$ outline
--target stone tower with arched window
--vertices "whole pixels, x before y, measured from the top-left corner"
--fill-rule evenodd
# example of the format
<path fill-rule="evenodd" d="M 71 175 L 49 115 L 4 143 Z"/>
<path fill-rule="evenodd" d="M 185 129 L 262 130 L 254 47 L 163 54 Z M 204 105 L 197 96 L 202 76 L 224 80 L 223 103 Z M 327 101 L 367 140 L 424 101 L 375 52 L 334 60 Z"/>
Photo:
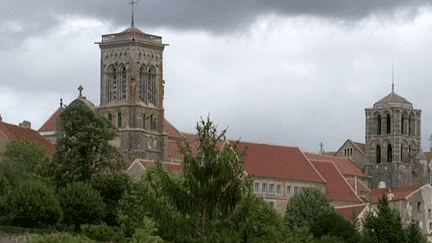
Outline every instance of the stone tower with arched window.
<path fill-rule="evenodd" d="M 166 44 L 162 43 L 161 37 L 144 33 L 133 25 L 120 33 L 102 35 L 102 41 L 98 42 L 101 52 L 101 97 L 98 111 L 110 120 L 119 130 L 120 135 L 113 143 L 124 153 L 133 158 L 163 159 L 167 157 L 167 136 L 163 129 L 164 110 L 163 105 L 163 91 L 164 85 L 163 76 L 163 51 Z"/>
<path fill-rule="evenodd" d="M 392 91 L 392 92 L 374 104 L 373 108 L 366 108 L 366 131 L 365 144 L 366 164 L 364 167 L 364 172 L 372 177 L 371 188 L 377 188 L 379 182 L 383 181 L 388 187 L 403 186 L 418 182 L 427 183 L 426 179 L 427 177 L 415 163 L 419 163 L 416 159 L 419 153 L 423 153 L 420 148 L 421 138 L 421 109 L 414 109 L 412 104 L 404 98 Z"/>

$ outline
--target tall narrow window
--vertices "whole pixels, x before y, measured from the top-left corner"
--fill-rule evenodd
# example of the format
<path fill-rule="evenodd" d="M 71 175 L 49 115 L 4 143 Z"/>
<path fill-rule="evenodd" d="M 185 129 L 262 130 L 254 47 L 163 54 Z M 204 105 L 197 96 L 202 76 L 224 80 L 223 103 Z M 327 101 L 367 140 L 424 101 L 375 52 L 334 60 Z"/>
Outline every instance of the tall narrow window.
<path fill-rule="evenodd" d="M 122 91 L 121 98 L 119 99 L 125 99 L 126 97 L 126 70 L 124 66 L 123 65 L 122 76 L 122 81 L 121 79 Z"/>
<path fill-rule="evenodd" d="M 153 100 L 152 99 L 153 95 L 152 84 L 152 77 L 153 75 L 151 67 L 148 72 L 147 87 L 147 99 L 148 103 L 153 104 Z"/>
<path fill-rule="evenodd" d="M 352 148 L 350 148 L 350 156 L 352 156 Z"/>
<path fill-rule="evenodd" d="M 411 126 L 411 120 L 412 120 L 411 116 L 409 116 L 408 121 L 408 135 L 411 135 L 411 129 L 412 131 Z"/>
<path fill-rule="evenodd" d="M 411 157 L 411 152 L 412 148 L 411 150 L 411 144 L 408 149 L 408 161 L 410 161 Z"/>
<path fill-rule="evenodd" d="M 389 144 L 387 150 L 387 162 L 392 162 L 392 148 L 391 144 Z"/>
<path fill-rule="evenodd" d="M 403 161 L 403 145 L 401 145 L 400 150 L 400 159 L 402 163 Z"/>
<path fill-rule="evenodd" d="M 404 115 L 402 115 L 401 120 L 401 134 L 404 134 Z"/>
<path fill-rule="evenodd" d="M 112 116 L 110 112 L 108 115 L 108 119 L 112 124 Z"/>
<path fill-rule="evenodd" d="M 118 113 L 118 115 L 117 120 L 118 118 L 117 124 L 119 128 L 122 126 L 122 118 L 121 113 Z"/>
<path fill-rule="evenodd" d="M 378 165 L 381 161 L 381 150 L 380 145 L 377 145 L 376 148 L 376 162 Z"/>
<path fill-rule="evenodd" d="M 150 116 L 150 121 L 149 119 L 150 126 L 150 130 L 155 130 L 154 123 L 154 119 L 155 119 L 153 114 L 151 115 Z"/>
<path fill-rule="evenodd" d="M 379 114 L 377 117 L 377 135 L 381 135 L 381 117 Z"/>
<path fill-rule="evenodd" d="M 117 84 L 116 69 L 112 65 L 111 71 L 109 75 L 109 83 L 108 87 L 109 91 L 108 90 L 109 95 L 108 97 L 108 101 L 115 100 L 116 100 L 117 96 Z"/>
<path fill-rule="evenodd" d="M 139 99 L 144 102 L 147 103 L 146 97 L 147 99 L 147 74 L 146 70 L 147 70 L 145 66 L 143 64 L 140 68 L 139 91 Z"/>
<path fill-rule="evenodd" d="M 387 128 L 387 134 L 390 134 L 391 130 L 391 121 L 390 114 L 387 114 L 386 118 Z"/>

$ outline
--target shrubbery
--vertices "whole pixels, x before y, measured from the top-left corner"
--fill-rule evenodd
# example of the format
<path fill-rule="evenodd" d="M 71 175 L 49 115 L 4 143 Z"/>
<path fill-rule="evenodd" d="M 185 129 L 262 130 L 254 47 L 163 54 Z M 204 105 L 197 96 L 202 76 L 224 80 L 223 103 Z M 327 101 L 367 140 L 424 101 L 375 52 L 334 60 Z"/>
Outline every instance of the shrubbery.
<path fill-rule="evenodd" d="M 61 208 L 63 209 L 64 217 L 63 222 L 67 224 L 73 224 L 76 231 L 81 231 L 80 225 L 86 223 L 92 223 L 100 221 L 105 215 L 105 210 L 106 206 L 103 200 L 98 191 L 94 189 L 88 184 L 80 182 L 75 182 L 59 190 L 59 195 L 58 195 Z"/>
<path fill-rule="evenodd" d="M 31 243 L 64 243 L 68 242 L 81 243 L 94 243 L 94 242 L 85 236 L 82 235 L 74 236 L 68 233 L 53 233 L 53 234 L 38 236 L 32 236 L 30 237 L 28 242 Z"/>
<path fill-rule="evenodd" d="M 7 195 L 4 199 L 3 205 L 3 208 L 8 214 L 4 216 L 2 223 L 10 224 L 15 226 L 26 227 L 43 227 L 56 224 L 62 217 L 62 211 L 58 200 L 55 195 L 54 190 L 48 187 L 40 181 L 36 180 L 29 180 L 24 182 L 23 182 L 13 189 Z"/>

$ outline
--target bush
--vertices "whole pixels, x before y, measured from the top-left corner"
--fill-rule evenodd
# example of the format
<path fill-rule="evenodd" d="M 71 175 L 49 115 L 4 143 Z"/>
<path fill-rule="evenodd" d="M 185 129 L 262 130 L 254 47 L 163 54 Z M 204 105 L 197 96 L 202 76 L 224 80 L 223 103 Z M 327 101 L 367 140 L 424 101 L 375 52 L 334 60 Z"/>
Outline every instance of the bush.
<path fill-rule="evenodd" d="M 143 228 L 139 228 L 135 229 L 135 233 L 132 238 L 131 243 L 156 243 L 163 242 L 163 241 L 159 236 L 155 236 L 154 233 L 158 231 L 155 227 L 155 223 L 148 218 L 146 216 L 143 220 Z"/>
<path fill-rule="evenodd" d="M 83 227 L 82 234 L 83 234 L 90 238 L 94 240 L 100 241 L 104 241 L 104 242 L 112 239 L 114 235 L 114 232 L 112 228 L 108 226 L 104 225 L 97 225 L 99 226 L 91 225 L 87 225 Z"/>
<path fill-rule="evenodd" d="M 3 220 L 6 221 L 15 226 L 30 228 L 37 226 L 40 227 L 44 227 L 56 224 L 62 217 L 62 211 L 58 200 L 56 197 L 53 189 L 48 187 L 43 183 L 37 180 L 30 180 L 21 183 L 9 193 L 7 195 L 3 203 L 0 202 L 9 213 Z"/>
<path fill-rule="evenodd" d="M 81 235 L 75 236 L 73 236 L 68 233 L 54 233 L 49 235 L 35 236 L 29 237 L 29 243 L 63 243 L 67 242 L 82 243 L 94 243 L 94 242 L 85 236 Z"/>
<path fill-rule="evenodd" d="M 330 236 L 338 237 L 349 243 L 352 242 L 358 242 L 360 238 L 360 233 L 356 230 L 355 226 L 343 217 L 335 212 L 332 212 L 321 215 L 317 219 L 311 227 L 310 231 L 314 236 L 314 237 L 318 239 L 325 235 Z"/>
<path fill-rule="evenodd" d="M 81 231 L 80 225 L 86 223 L 92 223 L 99 222 L 105 215 L 105 210 L 106 206 L 103 200 L 98 191 L 94 189 L 88 184 L 80 182 L 75 182 L 63 188 L 59 192 L 59 199 L 60 205 L 63 210 L 64 214 L 64 218 L 63 222 L 67 224 L 73 224 L 75 231 Z"/>

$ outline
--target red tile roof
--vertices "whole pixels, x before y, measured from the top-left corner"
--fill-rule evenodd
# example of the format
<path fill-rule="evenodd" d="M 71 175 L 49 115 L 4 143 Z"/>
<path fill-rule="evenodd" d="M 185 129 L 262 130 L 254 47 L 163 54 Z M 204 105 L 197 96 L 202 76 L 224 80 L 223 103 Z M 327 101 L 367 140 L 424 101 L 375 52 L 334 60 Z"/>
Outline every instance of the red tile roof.
<path fill-rule="evenodd" d="M 310 160 L 323 161 L 327 162 L 331 162 L 335 164 L 343 175 L 348 176 L 368 177 L 367 175 L 363 173 L 361 168 L 347 157 L 343 157 L 328 155 L 323 155 L 305 152 L 306 157 Z"/>
<path fill-rule="evenodd" d="M 169 171 L 180 171 L 184 168 L 183 167 L 181 164 L 175 163 L 162 162 L 162 166 L 163 164 L 167 169 Z M 140 163 L 147 169 L 148 166 L 154 163 L 153 161 L 145 160 L 139 160 Z"/>
<path fill-rule="evenodd" d="M 10 124 L 3 122 L 0 121 L 0 131 L 1 131 L 10 139 L 14 138 L 19 139 L 26 139 L 29 141 L 34 141 L 38 143 L 40 145 L 45 147 L 45 152 L 48 154 L 53 155 L 55 152 L 55 146 L 36 131 L 29 128 L 26 128 Z"/>
<path fill-rule="evenodd" d="M 351 222 L 353 222 L 353 216 L 357 219 L 360 214 L 367 206 L 366 204 L 361 204 L 359 205 L 352 205 L 348 206 L 338 207 L 335 208 L 338 213 L 346 219 L 350 221 Z"/>
<path fill-rule="evenodd" d="M 325 179 L 327 181 L 326 188 L 326 194 L 331 201 L 345 201 L 362 203 L 361 199 L 359 198 L 344 178 L 341 173 L 333 163 L 326 162 L 314 160 L 310 160 L 312 164 Z"/>
<path fill-rule="evenodd" d="M 362 194 L 366 194 L 370 192 L 371 190 L 359 180 L 354 178 L 346 178 L 347 181 L 355 192 L 360 196 Z"/>
<path fill-rule="evenodd" d="M 401 200 L 407 199 L 407 195 L 408 196 L 415 191 L 421 187 L 422 187 L 422 184 L 412 184 L 414 185 L 403 186 L 405 187 L 377 188 L 373 189 L 369 194 L 369 199 L 371 203 L 377 203 L 379 198 L 381 198 L 383 194 L 386 194 L 391 192 L 394 196 L 392 200 L 392 201 Z"/>
<path fill-rule="evenodd" d="M 165 119 L 164 120 L 164 125 L 163 123 L 164 132 L 166 132 L 169 138 L 172 139 L 185 139 L 185 138 L 181 133 L 181 132 L 176 129 L 172 124 Z"/>
<path fill-rule="evenodd" d="M 51 131 L 56 131 L 57 123 L 57 122 L 59 119 L 60 115 L 64 110 L 64 108 L 63 107 L 59 107 L 44 124 L 39 128 L 38 132 Z"/>
<path fill-rule="evenodd" d="M 427 162 L 429 163 L 431 161 L 432 157 L 432 152 L 426 152 L 423 154 L 425 154 Z"/>
<path fill-rule="evenodd" d="M 253 143 L 247 142 L 241 142 L 237 145 L 239 149 L 245 149 L 247 146 L 246 153 L 246 158 L 244 162 L 244 167 L 247 173 L 257 176 L 278 178 L 295 180 L 314 181 L 312 182 L 327 183 L 324 179 L 317 171 L 307 159 L 303 153 L 296 147 L 291 147 L 275 145 Z"/>

